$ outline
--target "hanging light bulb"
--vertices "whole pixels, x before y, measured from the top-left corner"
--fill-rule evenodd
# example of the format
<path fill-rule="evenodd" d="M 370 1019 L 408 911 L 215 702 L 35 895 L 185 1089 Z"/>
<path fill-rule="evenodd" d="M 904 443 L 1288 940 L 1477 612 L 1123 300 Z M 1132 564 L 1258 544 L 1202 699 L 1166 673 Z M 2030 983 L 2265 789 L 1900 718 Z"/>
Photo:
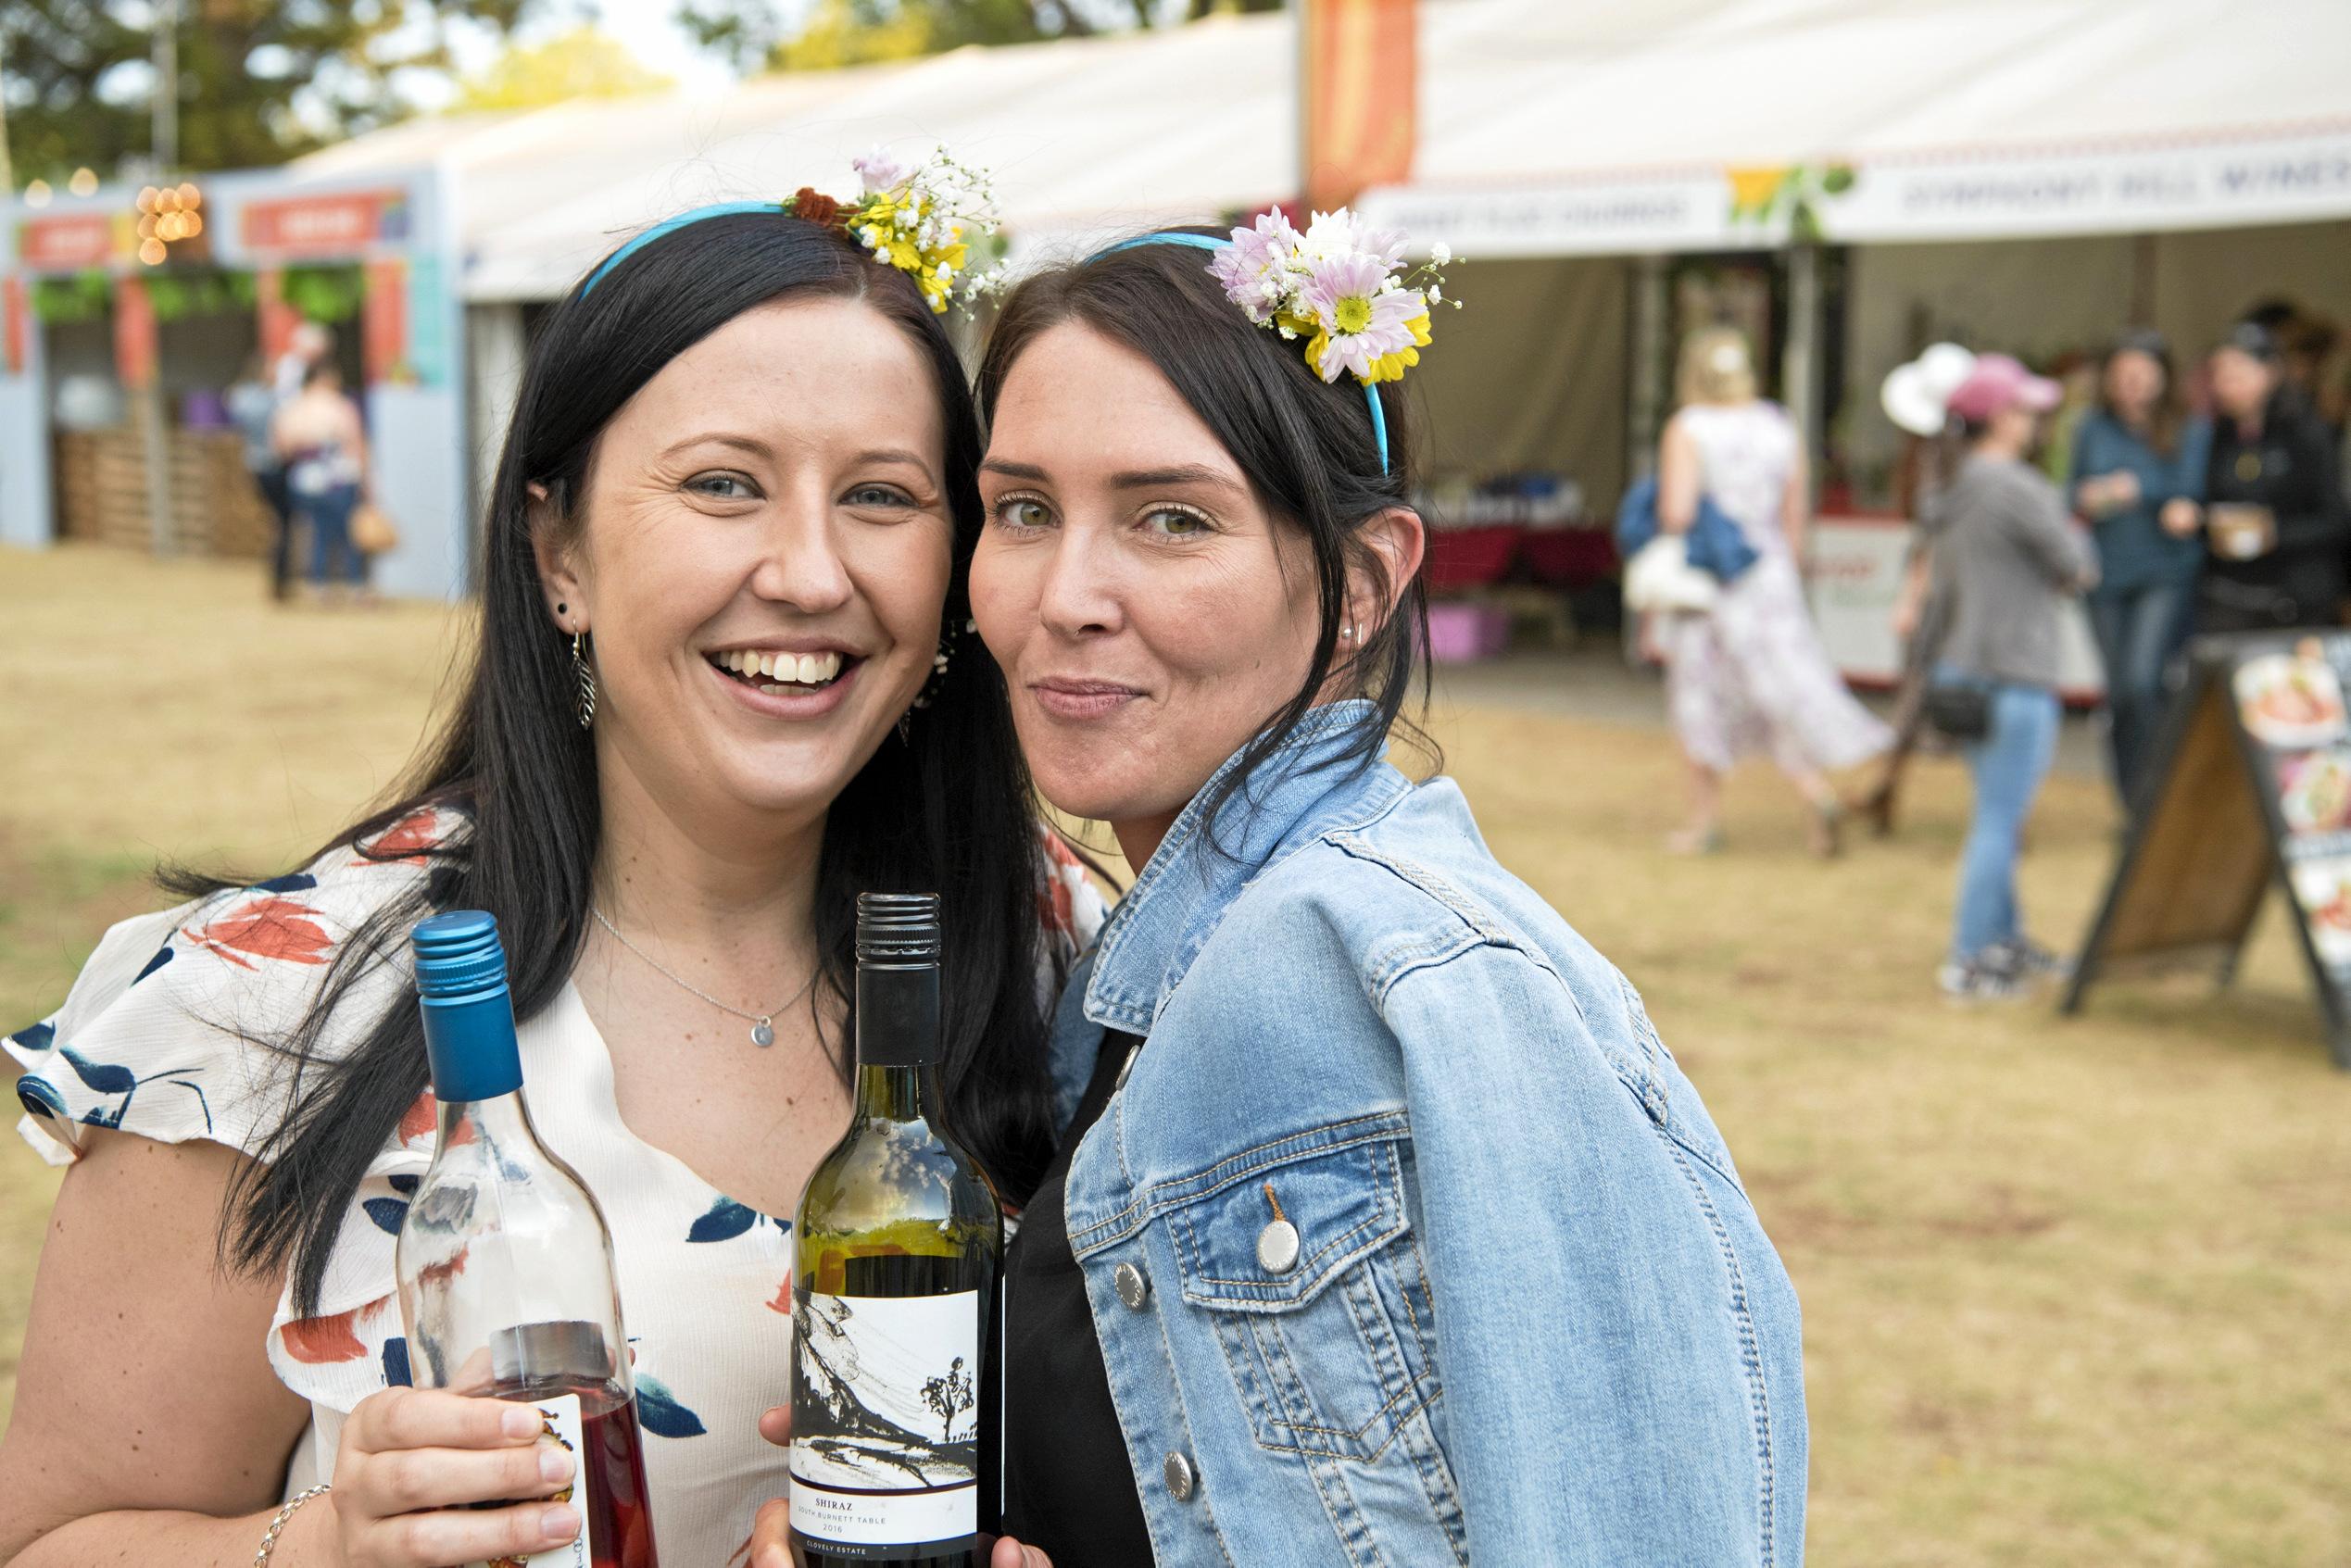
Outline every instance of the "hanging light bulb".
<path fill-rule="evenodd" d="M 136 199 L 136 209 L 143 213 L 153 213 L 158 210 L 157 203 L 160 193 L 154 185 L 143 187 Z"/>
<path fill-rule="evenodd" d="M 39 207 L 47 206 L 53 196 L 52 189 L 45 181 L 36 179 L 29 183 L 24 192 L 23 198 L 28 206 Z"/>
<path fill-rule="evenodd" d="M 198 187 L 192 182 L 183 182 L 176 189 L 182 207 L 192 211 L 201 206 L 202 196 Z"/>
<path fill-rule="evenodd" d="M 70 193 L 78 196 L 88 196 L 97 190 L 99 183 L 98 178 L 94 169 L 85 166 L 77 169 L 69 179 L 69 187 Z"/>
<path fill-rule="evenodd" d="M 147 266 L 160 265 L 165 259 L 168 253 L 163 240 L 150 237 L 143 242 L 138 250 L 139 259 Z"/>
<path fill-rule="evenodd" d="M 151 215 L 139 218 L 136 227 L 137 235 L 143 240 L 158 238 L 159 220 Z"/>

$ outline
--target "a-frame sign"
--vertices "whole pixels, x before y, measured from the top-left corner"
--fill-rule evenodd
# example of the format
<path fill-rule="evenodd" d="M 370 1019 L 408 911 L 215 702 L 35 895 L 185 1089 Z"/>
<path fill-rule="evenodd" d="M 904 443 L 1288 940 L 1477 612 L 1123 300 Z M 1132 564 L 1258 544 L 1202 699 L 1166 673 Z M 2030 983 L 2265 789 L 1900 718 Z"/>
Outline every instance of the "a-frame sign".
<path fill-rule="evenodd" d="M 2351 1071 L 2351 633 L 2303 632 L 2198 639 L 2192 651 L 2188 686 L 2169 715 L 2146 795 L 2062 1003 L 2065 1012 L 2078 1011 L 2091 985 L 2141 971 L 2204 963 L 2226 984 L 2266 892 L 2273 884 L 2282 889 L 2314 980 L 2336 1065 Z"/>

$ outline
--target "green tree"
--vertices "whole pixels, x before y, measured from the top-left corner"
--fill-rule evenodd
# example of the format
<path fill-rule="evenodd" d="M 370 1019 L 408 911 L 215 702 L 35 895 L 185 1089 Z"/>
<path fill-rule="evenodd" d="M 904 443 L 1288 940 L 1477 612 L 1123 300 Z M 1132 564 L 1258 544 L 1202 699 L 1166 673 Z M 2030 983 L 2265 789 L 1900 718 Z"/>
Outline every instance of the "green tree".
<path fill-rule="evenodd" d="M 534 45 L 509 45 L 489 68 L 462 84 L 455 105 L 460 109 L 497 109 L 536 107 L 578 98 L 611 98 L 660 91 L 674 85 L 674 79 L 642 67 L 622 42 L 592 26 L 581 26 Z"/>
<path fill-rule="evenodd" d="M 179 164 L 193 170 L 274 164 L 333 139 L 384 124 L 409 112 L 396 87 L 403 71 L 449 69 L 445 27 L 460 18 L 508 32 L 535 0 L 178 0 Z M 18 180 L 59 178 L 84 165 L 105 171 L 149 154 L 154 0 L 0 0 L 0 89 L 6 93 L 6 129 Z"/>
<path fill-rule="evenodd" d="M 705 46 L 728 57 L 739 69 L 819 69 L 932 54 L 973 44 L 1005 44 L 1179 23 L 1215 14 L 1280 10 L 1284 0 L 814 0 L 805 10 L 798 31 L 786 37 L 772 0 L 685 0 L 675 13 L 681 25 Z"/>

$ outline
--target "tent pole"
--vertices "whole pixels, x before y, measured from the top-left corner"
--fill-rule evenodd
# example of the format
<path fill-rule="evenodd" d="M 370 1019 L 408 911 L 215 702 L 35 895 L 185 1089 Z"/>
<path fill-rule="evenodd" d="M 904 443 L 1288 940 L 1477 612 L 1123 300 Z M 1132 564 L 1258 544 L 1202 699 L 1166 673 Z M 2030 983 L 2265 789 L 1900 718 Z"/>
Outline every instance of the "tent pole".
<path fill-rule="evenodd" d="M 1817 506 L 1820 489 L 1822 462 L 1825 456 L 1821 427 L 1819 358 L 1821 301 L 1818 245 L 1802 242 L 1792 245 L 1788 253 L 1788 282 L 1787 337 L 1783 351 L 1781 386 L 1784 406 L 1795 422 L 1807 460 L 1810 505 Z"/>
<path fill-rule="evenodd" d="M 1649 254 L 1633 258 L 1632 317 L 1628 353 L 1629 415 L 1626 424 L 1628 446 L 1626 467 L 1628 486 L 1653 471 L 1661 429 L 1660 416 L 1666 398 L 1662 371 L 1670 353 L 1666 327 L 1668 282 L 1666 260 L 1662 255 Z"/>

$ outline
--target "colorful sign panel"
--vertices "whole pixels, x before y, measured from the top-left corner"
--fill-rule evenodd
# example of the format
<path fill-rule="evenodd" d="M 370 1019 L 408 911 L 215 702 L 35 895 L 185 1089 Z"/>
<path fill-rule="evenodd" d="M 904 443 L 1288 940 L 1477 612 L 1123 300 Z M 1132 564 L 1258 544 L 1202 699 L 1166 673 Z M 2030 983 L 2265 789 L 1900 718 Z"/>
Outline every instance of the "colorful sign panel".
<path fill-rule="evenodd" d="M 128 250 L 120 237 L 128 222 L 102 210 L 47 215 L 22 220 L 18 229 L 18 255 L 22 267 L 36 272 L 75 271 L 107 265 Z"/>
<path fill-rule="evenodd" d="M 410 231 L 408 194 L 397 189 L 312 194 L 247 201 L 241 208 L 239 236 L 244 248 L 255 256 L 283 260 L 352 258 L 378 245 L 405 244 Z"/>

